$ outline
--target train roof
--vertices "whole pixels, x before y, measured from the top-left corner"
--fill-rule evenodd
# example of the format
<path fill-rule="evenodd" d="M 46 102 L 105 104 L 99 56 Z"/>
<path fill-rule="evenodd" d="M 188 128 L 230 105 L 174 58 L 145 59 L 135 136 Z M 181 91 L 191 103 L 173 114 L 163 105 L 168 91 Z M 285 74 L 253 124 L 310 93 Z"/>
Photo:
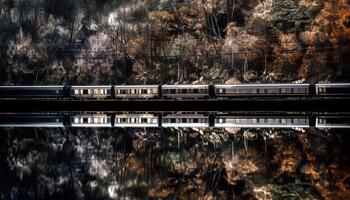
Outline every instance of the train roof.
<path fill-rule="evenodd" d="M 71 86 L 74 90 L 74 88 L 84 88 L 88 89 L 99 88 L 110 88 L 113 86 L 109 85 L 73 85 Z"/>
<path fill-rule="evenodd" d="M 208 85 L 162 85 L 162 88 L 168 89 L 175 88 L 207 88 L 210 86 Z"/>
<path fill-rule="evenodd" d="M 61 85 L 39 85 L 41 86 L 37 85 L 18 85 L 14 86 L 0 86 L 0 88 L 48 88 L 46 87 L 53 88 L 62 88 L 65 86 Z"/>
<path fill-rule="evenodd" d="M 214 86 L 217 87 L 233 87 L 231 86 L 238 87 L 247 87 L 245 86 L 254 87 L 270 87 L 272 86 L 277 87 L 275 86 L 279 87 L 292 86 L 296 86 L 307 87 L 311 85 L 309 84 L 299 84 L 295 83 L 289 84 L 284 83 L 282 84 L 219 84 Z"/>
<path fill-rule="evenodd" d="M 63 92 L 64 86 L 0 86 L 0 90 L 5 91 L 16 91 L 14 90 L 21 91 L 33 91 L 48 90 L 52 90 L 50 91 L 57 90 L 62 90 Z"/>
<path fill-rule="evenodd" d="M 158 117 L 157 115 L 153 114 L 116 114 L 115 117 L 118 118 L 136 118 L 151 117 Z"/>
<path fill-rule="evenodd" d="M 316 86 L 350 86 L 350 83 L 324 83 L 322 84 L 316 84 Z"/>
<path fill-rule="evenodd" d="M 118 88 L 158 88 L 158 85 L 116 85 L 113 87 Z"/>

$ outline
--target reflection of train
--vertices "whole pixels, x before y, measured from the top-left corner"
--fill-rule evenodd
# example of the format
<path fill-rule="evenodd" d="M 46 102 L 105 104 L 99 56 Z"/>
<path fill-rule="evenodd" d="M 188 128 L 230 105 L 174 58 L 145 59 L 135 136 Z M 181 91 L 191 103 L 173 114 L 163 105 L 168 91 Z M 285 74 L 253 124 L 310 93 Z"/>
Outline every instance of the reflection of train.
<path fill-rule="evenodd" d="M 118 113 L 80 113 L 76 114 L 51 114 L 46 114 L 42 115 L 38 114 L 27 114 L 22 115 L 12 114 L 0 114 L 0 127 L 87 127 L 173 127 L 192 127 L 203 128 L 207 127 L 228 128 L 306 128 L 310 127 L 325 128 L 350 128 L 350 115 L 338 115 L 322 114 L 314 116 L 312 115 L 241 115 L 233 114 L 218 114 L 216 115 L 201 113 Z"/>
<path fill-rule="evenodd" d="M 162 124 L 160 124 L 164 127 L 209 127 L 209 117 L 208 115 L 200 114 L 170 114 L 162 116 Z"/>
<path fill-rule="evenodd" d="M 134 85 L 102 86 L 0 86 L 0 97 L 5 98 L 64 98 L 87 99 L 172 99 L 199 99 L 216 98 L 221 99 L 225 98 L 248 97 L 281 97 L 285 96 L 292 97 L 329 96 L 350 96 L 350 83 L 338 83 L 334 84 L 245 84 L 223 85 Z"/>
<path fill-rule="evenodd" d="M 215 127 L 259 127 L 263 128 L 264 127 L 286 128 L 301 127 L 309 127 L 310 125 L 309 121 L 310 121 L 309 117 L 307 116 L 236 116 L 232 115 L 234 116 L 227 115 L 229 116 L 217 116 L 215 119 Z"/>

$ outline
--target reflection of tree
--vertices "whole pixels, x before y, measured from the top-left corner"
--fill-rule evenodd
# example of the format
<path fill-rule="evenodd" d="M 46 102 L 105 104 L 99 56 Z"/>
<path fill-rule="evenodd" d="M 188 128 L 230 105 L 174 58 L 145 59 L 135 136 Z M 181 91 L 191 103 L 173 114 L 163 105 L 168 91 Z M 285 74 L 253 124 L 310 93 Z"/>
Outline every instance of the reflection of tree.
<path fill-rule="evenodd" d="M 322 196 L 327 198 L 331 196 L 342 198 L 349 194 L 348 184 L 350 173 L 345 164 L 349 159 L 343 152 L 347 143 L 343 135 L 318 132 L 312 130 L 305 133 L 294 131 L 237 131 L 230 133 L 223 130 L 161 129 L 149 129 L 145 130 L 131 129 L 2 129 L 0 137 L 0 176 L 0 195 L 8 199 L 11 195 L 23 199 L 72 198 L 81 199 L 112 198 L 117 199 L 130 198 L 139 199 L 150 198 L 209 199 L 234 198 L 241 199 L 265 197 L 296 196 L 303 198 L 319 198 L 315 190 Z"/>

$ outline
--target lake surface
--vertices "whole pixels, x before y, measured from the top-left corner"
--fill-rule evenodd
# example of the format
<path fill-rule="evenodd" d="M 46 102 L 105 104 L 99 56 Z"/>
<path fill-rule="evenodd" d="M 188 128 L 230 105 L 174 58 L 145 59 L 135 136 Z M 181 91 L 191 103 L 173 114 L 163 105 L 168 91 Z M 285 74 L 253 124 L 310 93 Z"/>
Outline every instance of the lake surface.
<path fill-rule="evenodd" d="M 0 128 L 0 199 L 159 199 L 324 199 L 347 199 L 350 195 L 350 164 L 349 153 L 350 137 L 348 129 L 263 129 L 217 128 Z"/>

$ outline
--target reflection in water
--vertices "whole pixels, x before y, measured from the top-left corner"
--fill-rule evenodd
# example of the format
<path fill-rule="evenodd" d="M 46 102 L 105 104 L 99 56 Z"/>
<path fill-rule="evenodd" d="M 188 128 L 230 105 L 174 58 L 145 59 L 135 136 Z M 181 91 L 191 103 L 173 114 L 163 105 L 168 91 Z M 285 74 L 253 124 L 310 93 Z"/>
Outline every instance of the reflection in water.
<path fill-rule="evenodd" d="M 0 136 L 0 178 L 0 199 L 72 199 L 142 199 L 318 199 L 323 197 L 333 199 L 345 199 L 350 196 L 350 174 L 348 150 L 349 140 L 346 130 L 288 129 L 241 129 L 235 128 L 219 129 L 171 128 L 165 129 L 157 128 L 138 129 L 134 128 L 8 128 L 2 128 Z"/>
<path fill-rule="evenodd" d="M 124 113 L 106 112 L 87 112 L 77 113 L 71 112 L 69 113 L 66 112 L 62 113 L 10 113 L 0 114 L 0 127 L 66 127 L 136 127 L 140 128 L 151 127 L 178 128 L 178 127 L 189 128 L 244 128 L 309 128 L 313 127 L 320 128 L 350 128 L 350 113 L 281 113 L 277 112 L 273 113 L 266 113 L 262 112 L 258 113 L 250 112 L 240 113 L 228 112 L 230 113 L 214 112 L 150 112 L 128 112 Z"/>

